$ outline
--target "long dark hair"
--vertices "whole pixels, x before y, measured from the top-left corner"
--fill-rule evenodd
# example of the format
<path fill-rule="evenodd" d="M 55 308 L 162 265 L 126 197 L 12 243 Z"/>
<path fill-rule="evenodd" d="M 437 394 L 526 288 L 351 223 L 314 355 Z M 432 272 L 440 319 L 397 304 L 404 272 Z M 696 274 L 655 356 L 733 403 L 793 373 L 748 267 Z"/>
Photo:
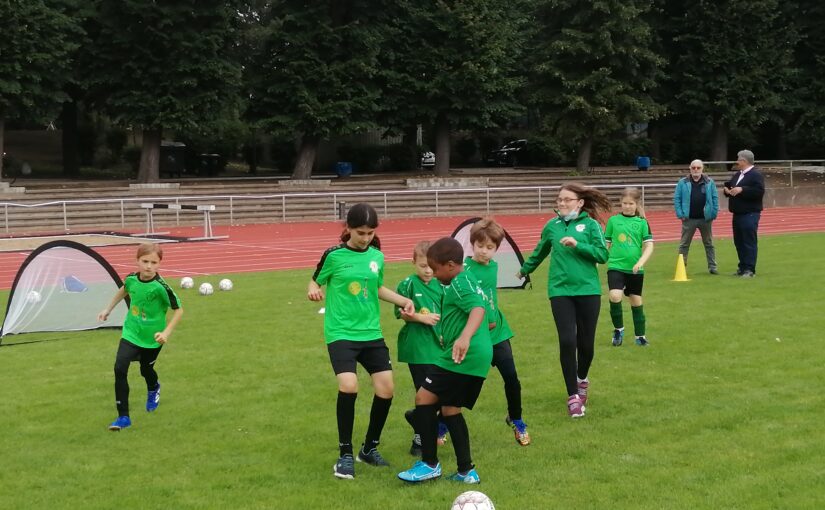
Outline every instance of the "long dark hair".
<path fill-rule="evenodd" d="M 562 185 L 560 190 L 567 190 L 575 194 L 580 199 L 584 201 L 583 210 L 600 223 L 604 223 L 603 218 L 604 215 L 609 215 L 611 211 L 611 206 L 609 198 L 602 192 L 594 188 L 589 187 L 577 182 L 570 182 Z"/>
<path fill-rule="evenodd" d="M 353 229 L 366 226 L 371 229 L 376 229 L 379 225 L 378 216 L 374 208 L 370 205 L 366 203 L 359 203 L 352 206 L 348 211 L 345 223 L 345 228 L 341 235 L 341 241 L 346 242 L 351 238 L 350 234 L 346 228 Z M 370 245 L 380 250 L 380 240 L 376 234 L 370 243 Z"/>

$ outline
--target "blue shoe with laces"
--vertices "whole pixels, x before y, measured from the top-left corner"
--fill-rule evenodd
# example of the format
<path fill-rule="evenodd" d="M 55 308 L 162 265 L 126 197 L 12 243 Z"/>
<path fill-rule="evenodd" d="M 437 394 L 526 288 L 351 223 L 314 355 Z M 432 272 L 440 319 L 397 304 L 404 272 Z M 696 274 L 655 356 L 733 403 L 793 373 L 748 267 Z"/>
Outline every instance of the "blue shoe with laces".
<path fill-rule="evenodd" d="M 455 481 L 468 484 L 480 484 L 480 479 L 475 469 L 474 468 L 464 474 L 458 472 L 448 477 L 449 480 Z"/>
<path fill-rule="evenodd" d="M 412 483 L 417 483 L 438 478 L 441 476 L 442 472 L 441 464 L 437 463 L 434 467 L 429 465 L 423 461 L 417 461 L 410 469 L 399 473 L 398 478 L 404 481 Z"/>
<path fill-rule="evenodd" d="M 119 416 L 116 420 L 109 425 L 109 431 L 119 431 L 130 426 L 131 426 L 131 421 L 129 416 Z"/>
<path fill-rule="evenodd" d="M 161 386 L 159 382 L 157 386 L 154 391 L 148 391 L 146 405 L 146 411 L 149 412 L 156 410 L 159 404 L 160 396 L 160 392 Z"/>

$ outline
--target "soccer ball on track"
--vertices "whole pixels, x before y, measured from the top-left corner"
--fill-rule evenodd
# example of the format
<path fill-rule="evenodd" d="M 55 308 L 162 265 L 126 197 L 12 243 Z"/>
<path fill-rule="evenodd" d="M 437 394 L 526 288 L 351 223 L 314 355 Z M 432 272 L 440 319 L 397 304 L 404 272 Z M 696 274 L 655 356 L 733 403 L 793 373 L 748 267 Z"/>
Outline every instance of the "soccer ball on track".
<path fill-rule="evenodd" d="M 452 503 L 451 510 L 495 510 L 493 502 L 483 493 L 476 491 L 468 491 L 459 495 Z"/>
<path fill-rule="evenodd" d="M 183 289 L 190 289 L 194 287 L 194 282 L 192 278 L 190 277 L 183 277 L 180 282 L 180 287 Z"/>
<path fill-rule="evenodd" d="M 199 289 L 199 293 L 202 295 L 209 295 L 213 294 L 214 291 L 213 286 L 209 283 L 204 283 L 200 285 Z"/>
<path fill-rule="evenodd" d="M 219 283 L 219 289 L 223 291 L 229 291 L 233 289 L 233 282 L 229 279 L 221 279 Z"/>

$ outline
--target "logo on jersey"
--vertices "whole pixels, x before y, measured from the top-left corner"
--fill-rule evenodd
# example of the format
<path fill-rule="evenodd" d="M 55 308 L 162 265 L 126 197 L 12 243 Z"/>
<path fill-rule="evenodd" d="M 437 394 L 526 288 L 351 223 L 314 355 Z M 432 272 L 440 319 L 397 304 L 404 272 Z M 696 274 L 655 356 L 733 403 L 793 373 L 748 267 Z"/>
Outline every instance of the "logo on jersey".
<path fill-rule="evenodd" d="M 361 286 L 359 282 L 352 281 L 348 286 L 348 290 L 352 295 L 356 295 L 360 292 L 362 287 Z"/>
<path fill-rule="evenodd" d="M 375 261 L 371 261 L 369 264 L 369 266 L 370 270 L 374 273 L 378 273 L 379 269 L 378 267 L 378 263 Z"/>
<path fill-rule="evenodd" d="M 627 239 L 627 237 L 625 233 L 620 233 L 618 237 L 618 241 L 622 243 L 624 243 Z"/>
<path fill-rule="evenodd" d="M 584 224 L 579 224 L 574 228 L 579 232 L 584 232 L 585 228 L 586 230 L 586 225 Z"/>
<path fill-rule="evenodd" d="M 421 307 L 419 311 L 420 314 L 425 315 L 430 314 L 431 312 L 428 308 L 424 307 Z"/>

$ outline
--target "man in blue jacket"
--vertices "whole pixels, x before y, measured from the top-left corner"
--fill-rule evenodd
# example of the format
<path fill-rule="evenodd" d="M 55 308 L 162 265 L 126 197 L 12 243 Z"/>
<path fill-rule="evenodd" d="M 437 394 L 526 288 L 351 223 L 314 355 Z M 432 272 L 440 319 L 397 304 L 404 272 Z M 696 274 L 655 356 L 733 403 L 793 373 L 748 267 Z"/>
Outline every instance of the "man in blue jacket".
<path fill-rule="evenodd" d="M 704 166 L 701 160 L 696 159 L 690 163 L 690 174 L 680 179 L 677 183 L 673 199 L 676 216 L 682 221 L 681 238 L 678 252 L 682 254 L 686 263 L 691 242 L 696 230 L 700 231 L 705 250 L 709 272 L 714 275 L 718 273 L 712 235 L 712 223 L 718 214 L 718 192 L 714 181 L 703 173 Z"/>
<path fill-rule="evenodd" d="M 757 250 L 757 231 L 763 205 L 763 198 L 765 190 L 764 177 L 754 165 L 754 154 L 749 150 L 738 151 L 736 163 L 738 170 L 729 181 L 724 183 L 724 192 L 728 197 L 728 207 L 733 216 L 732 222 L 734 241 L 739 260 L 738 269 L 735 275 L 745 278 L 753 278 L 756 272 Z"/>

